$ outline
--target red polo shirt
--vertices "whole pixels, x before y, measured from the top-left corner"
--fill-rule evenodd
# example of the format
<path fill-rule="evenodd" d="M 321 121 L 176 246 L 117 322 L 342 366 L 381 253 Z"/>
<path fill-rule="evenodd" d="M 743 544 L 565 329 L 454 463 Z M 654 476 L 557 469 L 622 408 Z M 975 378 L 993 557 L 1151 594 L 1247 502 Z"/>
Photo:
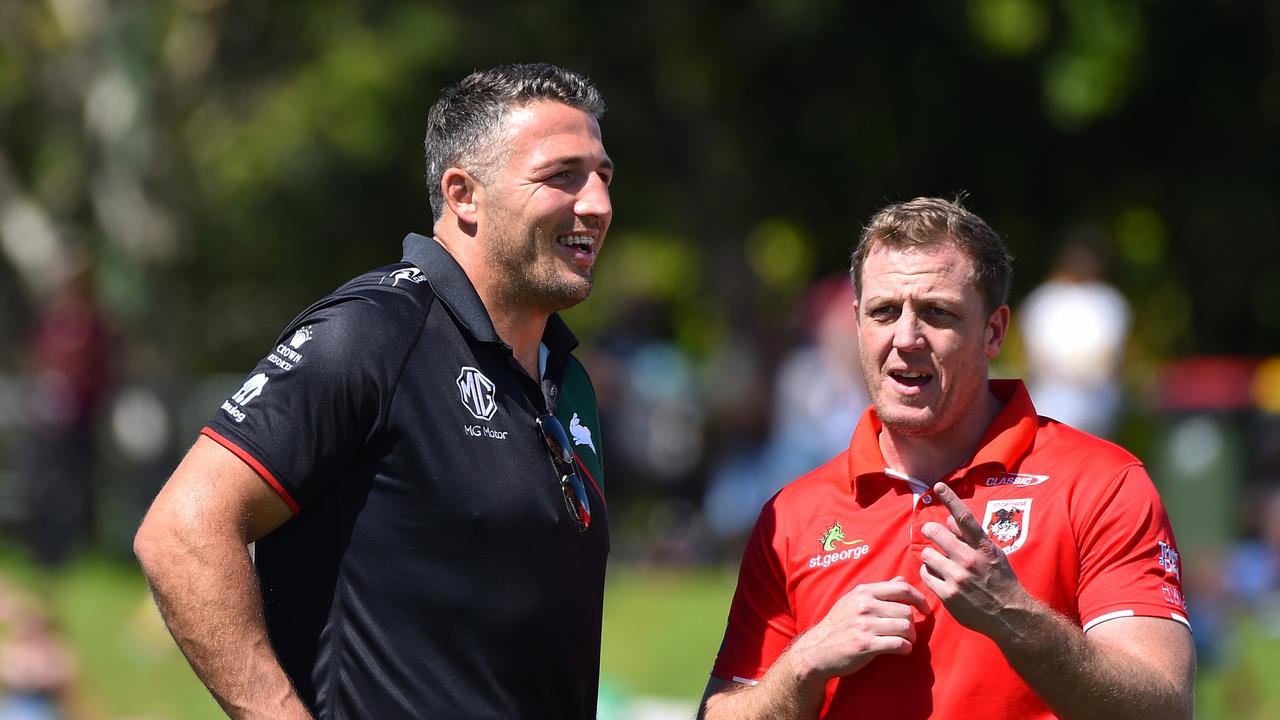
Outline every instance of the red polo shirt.
<path fill-rule="evenodd" d="M 993 641 L 958 624 L 919 579 L 922 549 L 931 544 L 920 531 L 926 521 L 945 523 L 949 513 L 923 483 L 887 469 L 878 441 L 881 424 L 870 407 L 859 421 L 848 450 L 787 486 L 765 505 L 746 548 L 724 641 L 711 674 L 726 680 L 758 681 L 794 638 L 820 621 L 839 598 L 857 585 L 903 576 L 929 598 L 931 614 L 916 625 L 918 639 L 910 656 L 878 656 L 858 672 L 829 682 L 823 718 L 1049 718 L 1053 715 L 1008 664 Z M 1178 554 L 1166 513 L 1140 461 L 1116 445 L 1037 415 L 1021 381 L 991 381 L 990 388 L 1005 404 L 970 463 L 944 478 L 1006 553 L 1014 571 L 1030 593 L 1085 629 L 1118 616 L 1154 616 L 1186 623 Z"/>

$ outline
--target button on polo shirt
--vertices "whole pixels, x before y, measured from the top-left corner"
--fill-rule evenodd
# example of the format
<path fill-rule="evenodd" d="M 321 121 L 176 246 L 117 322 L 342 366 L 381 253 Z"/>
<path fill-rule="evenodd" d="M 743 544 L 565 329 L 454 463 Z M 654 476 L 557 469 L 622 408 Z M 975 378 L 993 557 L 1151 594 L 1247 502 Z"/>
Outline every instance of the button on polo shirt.
<path fill-rule="evenodd" d="M 529 377 L 499 337 L 466 274 L 444 249 L 427 237 L 409 235 L 403 262 L 361 275 L 310 307 L 286 327 L 273 348 L 203 432 L 247 461 L 297 514 L 255 546 L 271 645 L 306 703 L 322 718 L 461 717 L 595 718 L 604 569 L 609 545 L 595 397 L 582 366 L 569 354 L 577 341 L 556 315 L 550 318 L 542 340 L 548 351 L 544 382 Z M 592 507 L 591 527 L 580 533 L 566 510 L 555 468 L 534 419 L 552 408 L 567 429 L 576 423 L 578 437 L 597 440 L 573 447 Z"/>
<path fill-rule="evenodd" d="M 909 656 L 878 656 L 860 671 L 828 683 L 824 717 L 970 718 L 975 717 L 1050 718 L 1052 714 L 1006 662 L 994 642 L 958 624 L 920 579 L 921 552 L 932 543 L 921 534 L 925 522 L 945 523 L 950 514 L 924 483 L 887 468 L 877 440 L 882 425 L 870 407 L 858 424 L 848 450 L 780 491 L 763 509 L 745 551 L 723 645 L 712 674 L 725 680 L 758 681 L 794 638 L 820 621 L 840 597 L 859 585 L 903 576 L 929 599 L 929 615 L 916 614 L 917 643 Z M 970 462 L 944 478 L 1005 553 L 1019 579 L 1031 594 L 1085 629 L 1111 618 L 1139 615 L 1186 623 L 1177 551 L 1165 512 L 1142 464 L 1122 448 L 1037 415 L 1023 384 L 1017 381 L 991 381 L 991 391 L 1005 403 Z"/>

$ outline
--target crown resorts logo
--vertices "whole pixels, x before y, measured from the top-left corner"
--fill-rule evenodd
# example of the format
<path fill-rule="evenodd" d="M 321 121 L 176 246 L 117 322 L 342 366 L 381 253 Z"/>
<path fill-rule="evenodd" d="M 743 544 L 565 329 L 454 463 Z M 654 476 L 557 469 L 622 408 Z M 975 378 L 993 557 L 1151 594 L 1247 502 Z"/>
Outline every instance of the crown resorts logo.
<path fill-rule="evenodd" d="M 306 326 L 296 331 L 289 342 L 289 346 L 297 351 L 300 347 L 313 338 L 313 331 L 312 326 Z"/>
<path fill-rule="evenodd" d="M 832 564 L 852 558 L 857 559 L 863 557 L 869 552 L 870 548 L 862 539 L 846 540 L 846 535 L 839 521 L 835 521 L 819 538 L 824 554 L 815 555 L 809 559 L 808 564 L 809 568 L 828 567 Z M 837 550 L 837 545 L 853 546 Z"/>

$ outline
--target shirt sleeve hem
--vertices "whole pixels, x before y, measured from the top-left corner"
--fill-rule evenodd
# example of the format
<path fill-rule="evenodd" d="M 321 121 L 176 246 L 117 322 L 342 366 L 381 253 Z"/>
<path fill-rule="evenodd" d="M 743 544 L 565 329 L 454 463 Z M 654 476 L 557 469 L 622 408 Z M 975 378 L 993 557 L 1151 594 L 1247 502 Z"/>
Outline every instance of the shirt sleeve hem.
<path fill-rule="evenodd" d="M 1082 624 L 1082 630 L 1085 632 L 1107 621 L 1127 617 L 1155 617 L 1174 620 L 1190 628 L 1190 624 L 1185 614 L 1171 609 L 1152 606 L 1138 606 L 1131 608 L 1121 609 L 1097 615 Z"/>
<path fill-rule="evenodd" d="M 276 478 L 263 464 L 234 442 L 220 434 L 211 428 L 207 426 L 201 430 L 202 434 L 229 450 L 254 470 L 282 499 L 295 515 L 301 511 L 300 506 Z"/>
<path fill-rule="evenodd" d="M 732 670 L 728 670 L 717 667 L 713 667 L 710 675 L 719 679 L 732 682 L 736 684 L 755 685 L 759 683 L 759 679 L 764 676 L 766 669 L 758 669 L 754 671 Z"/>

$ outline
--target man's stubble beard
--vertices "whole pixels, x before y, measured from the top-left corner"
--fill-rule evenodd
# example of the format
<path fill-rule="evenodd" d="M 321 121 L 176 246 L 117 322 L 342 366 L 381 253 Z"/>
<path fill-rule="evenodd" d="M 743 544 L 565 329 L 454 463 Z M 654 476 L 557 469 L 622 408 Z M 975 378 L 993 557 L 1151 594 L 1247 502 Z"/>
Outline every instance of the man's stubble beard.
<path fill-rule="evenodd" d="M 593 289 L 593 276 L 591 268 L 576 281 L 566 280 L 558 271 L 559 259 L 553 256 L 553 248 L 541 246 L 554 241 L 544 238 L 539 225 L 514 239 L 506 227 L 496 228 L 485 248 L 490 265 L 499 275 L 499 291 L 508 302 L 543 312 L 554 312 L 571 307 L 586 299 Z"/>
<path fill-rule="evenodd" d="M 895 413 L 887 407 L 888 403 L 882 399 L 887 392 L 880 384 L 883 378 L 880 366 L 868 367 L 867 360 L 863 355 L 863 349 L 860 343 L 858 354 L 859 367 L 863 383 L 881 426 L 886 430 L 905 437 L 924 437 L 932 434 L 932 430 L 938 422 L 941 413 L 945 408 L 939 405 L 938 412 L 926 417 L 901 417 L 902 413 Z M 907 405 L 900 401 L 898 405 Z M 871 385 L 876 382 L 875 388 Z"/>

